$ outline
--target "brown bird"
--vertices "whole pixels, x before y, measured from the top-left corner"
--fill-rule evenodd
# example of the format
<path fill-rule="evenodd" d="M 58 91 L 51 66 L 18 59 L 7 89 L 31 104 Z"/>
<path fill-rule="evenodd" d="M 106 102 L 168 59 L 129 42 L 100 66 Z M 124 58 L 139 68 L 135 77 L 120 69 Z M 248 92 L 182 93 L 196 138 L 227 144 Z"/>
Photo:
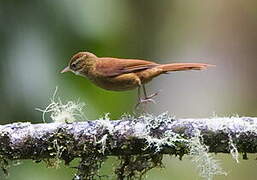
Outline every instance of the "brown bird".
<path fill-rule="evenodd" d="M 78 75 L 86 77 L 95 84 L 100 87 L 107 90 L 116 91 L 124 91 L 133 89 L 138 88 L 138 95 L 139 103 L 153 101 L 151 98 L 157 94 L 157 93 L 147 96 L 145 88 L 145 84 L 152 80 L 155 77 L 161 74 L 165 74 L 172 71 L 195 70 L 201 70 L 213 65 L 208 64 L 198 63 L 182 63 L 160 64 L 150 61 L 134 59 L 126 59 L 106 57 L 98 57 L 92 53 L 88 52 L 79 52 L 72 57 L 70 61 L 68 66 L 61 71 L 61 73 L 70 71 Z M 143 100 L 140 96 L 140 91 L 141 87 L 143 88 L 144 97 Z"/>

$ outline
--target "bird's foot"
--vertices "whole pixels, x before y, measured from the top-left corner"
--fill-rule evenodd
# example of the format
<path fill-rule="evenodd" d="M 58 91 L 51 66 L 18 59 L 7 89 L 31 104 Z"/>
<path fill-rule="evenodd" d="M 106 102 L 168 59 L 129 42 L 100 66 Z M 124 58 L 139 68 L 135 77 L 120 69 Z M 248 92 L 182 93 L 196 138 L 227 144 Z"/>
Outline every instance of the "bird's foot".
<path fill-rule="evenodd" d="M 138 103 L 138 105 L 143 104 L 152 103 L 156 104 L 155 100 L 154 100 L 151 98 L 142 98 L 144 99 L 140 99 Z"/>
<path fill-rule="evenodd" d="M 149 98 L 142 98 L 144 99 L 140 99 L 138 103 L 136 104 L 135 108 L 136 110 L 139 109 L 140 105 L 146 105 L 148 103 L 152 103 L 156 104 L 156 103 L 153 99 Z"/>
<path fill-rule="evenodd" d="M 143 99 L 150 99 L 158 95 L 159 91 L 155 93 L 154 93 L 149 96 L 148 96 Z"/>
<path fill-rule="evenodd" d="M 151 94 L 151 95 L 144 98 L 140 98 L 138 103 L 136 104 L 135 109 L 138 109 L 140 105 L 149 103 L 153 103 L 156 104 L 155 100 L 151 99 L 155 96 L 158 95 L 159 92 L 158 92 Z"/>

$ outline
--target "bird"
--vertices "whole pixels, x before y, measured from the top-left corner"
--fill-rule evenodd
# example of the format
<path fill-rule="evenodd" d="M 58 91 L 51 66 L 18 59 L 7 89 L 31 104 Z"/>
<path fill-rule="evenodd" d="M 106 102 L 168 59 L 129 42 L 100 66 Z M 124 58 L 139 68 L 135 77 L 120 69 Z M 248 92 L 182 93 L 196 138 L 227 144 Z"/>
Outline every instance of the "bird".
<path fill-rule="evenodd" d="M 63 69 L 61 73 L 69 72 L 73 72 L 74 74 L 86 77 L 93 83 L 99 87 L 106 90 L 115 91 L 125 91 L 134 89 L 138 88 L 138 102 L 137 106 L 142 103 L 153 102 L 155 101 L 152 98 L 158 94 L 158 92 L 148 96 L 146 91 L 145 84 L 149 82 L 154 78 L 162 74 L 167 74 L 174 71 L 198 70 L 202 70 L 214 65 L 203 63 L 177 63 L 159 64 L 153 61 L 144 60 L 136 59 L 116 58 L 110 57 L 98 57 L 94 54 L 89 52 L 77 52 L 70 60 L 68 66 Z M 141 97 L 141 88 L 143 90 L 144 98 Z"/>

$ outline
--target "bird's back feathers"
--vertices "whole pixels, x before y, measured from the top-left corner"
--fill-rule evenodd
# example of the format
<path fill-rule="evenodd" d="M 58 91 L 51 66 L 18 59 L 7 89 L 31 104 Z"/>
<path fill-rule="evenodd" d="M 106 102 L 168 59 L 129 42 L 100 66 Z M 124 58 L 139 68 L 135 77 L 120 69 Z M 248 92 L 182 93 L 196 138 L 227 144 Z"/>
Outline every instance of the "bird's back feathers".
<path fill-rule="evenodd" d="M 120 75 L 126 73 L 136 72 L 152 68 L 158 66 L 159 64 L 152 62 L 143 60 L 131 59 L 125 59 L 111 58 L 107 57 L 109 58 L 98 58 L 98 60 L 95 68 L 98 73 L 104 76 L 110 76 L 108 77 Z"/>

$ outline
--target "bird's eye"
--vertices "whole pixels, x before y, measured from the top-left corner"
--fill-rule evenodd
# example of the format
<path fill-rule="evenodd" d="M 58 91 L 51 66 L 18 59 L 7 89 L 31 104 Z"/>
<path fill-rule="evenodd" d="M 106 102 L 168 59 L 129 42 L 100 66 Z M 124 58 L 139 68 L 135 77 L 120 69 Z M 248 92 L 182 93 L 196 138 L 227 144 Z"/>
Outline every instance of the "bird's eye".
<path fill-rule="evenodd" d="M 71 63 L 71 68 L 74 69 L 76 69 L 76 64 L 74 62 L 72 65 Z"/>

